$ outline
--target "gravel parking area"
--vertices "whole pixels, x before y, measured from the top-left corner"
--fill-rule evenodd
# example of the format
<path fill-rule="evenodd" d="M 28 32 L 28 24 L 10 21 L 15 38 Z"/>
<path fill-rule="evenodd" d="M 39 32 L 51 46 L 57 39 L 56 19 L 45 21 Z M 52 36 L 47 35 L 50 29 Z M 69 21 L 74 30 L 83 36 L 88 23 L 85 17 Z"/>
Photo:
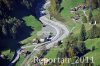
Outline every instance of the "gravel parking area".
<path fill-rule="evenodd" d="M 46 26 L 42 28 L 42 30 L 37 33 L 37 36 L 42 36 L 42 38 L 47 37 L 51 34 L 49 33 L 51 33 L 55 36 L 57 32 L 56 32 L 54 28 L 48 25 L 46 25 Z"/>

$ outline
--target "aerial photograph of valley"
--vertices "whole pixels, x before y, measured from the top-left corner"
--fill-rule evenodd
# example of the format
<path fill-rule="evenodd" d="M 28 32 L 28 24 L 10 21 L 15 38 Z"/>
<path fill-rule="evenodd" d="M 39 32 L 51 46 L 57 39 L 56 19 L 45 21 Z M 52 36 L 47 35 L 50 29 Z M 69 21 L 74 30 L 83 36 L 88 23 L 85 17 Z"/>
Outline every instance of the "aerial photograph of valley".
<path fill-rule="evenodd" d="M 100 0 L 0 0 L 0 66 L 100 66 Z"/>

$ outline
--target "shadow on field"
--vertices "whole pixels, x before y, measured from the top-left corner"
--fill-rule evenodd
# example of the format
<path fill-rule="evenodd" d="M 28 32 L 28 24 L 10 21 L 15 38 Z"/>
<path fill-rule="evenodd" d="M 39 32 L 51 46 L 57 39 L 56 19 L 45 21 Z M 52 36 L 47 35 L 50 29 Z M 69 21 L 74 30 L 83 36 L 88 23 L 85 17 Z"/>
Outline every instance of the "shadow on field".
<path fill-rule="evenodd" d="M 25 39 L 31 36 L 31 34 L 34 30 L 34 28 L 33 30 L 31 26 L 26 26 L 26 24 L 24 22 L 18 30 L 17 35 L 17 40 L 20 41 Z"/>

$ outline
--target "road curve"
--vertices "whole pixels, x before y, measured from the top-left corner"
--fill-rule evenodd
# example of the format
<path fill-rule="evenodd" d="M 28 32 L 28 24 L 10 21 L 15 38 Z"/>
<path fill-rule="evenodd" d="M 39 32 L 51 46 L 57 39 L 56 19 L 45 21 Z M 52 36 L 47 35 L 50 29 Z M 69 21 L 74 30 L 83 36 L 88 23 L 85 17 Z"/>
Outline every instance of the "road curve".
<path fill-rule="evenodd" d="M 55 21 L 51 20 L 44 15 L 43 17 L 42 15 L 39 19 L 42 23 L 50 26 L 54 28 L 56 32 L 56 34 L 52 40 L 51 41 L 51 42 L 46 45 L 47 50 L 48 49 L 52 47 L 56 44 L 57 44 L 57 42 L 64 39 L 69 33 L 69 32 L 65 25 L 61 24 L 61 22 L 57 21 Z M 45 9 L 41 11 L 40 12 L 39 10 L 40 16 L 43 11 L 44 11 L 44 13 L 47 8 L 49 4 L 50 6 L 50 0 L 47 0 L 45 4 L 44 4 L 42 8 L 43 8 Z M 40 9 L 41 9 L 41 8 L 40 7 Z"/>
<path fill-rule="evenodd" d="M 32 53 L 28 58 L 32 57 L 30 56 L 35 56 L 33 55 L 32 55 L 34 51 L 38 50 L 39 48 L 40 47 L 45 44 L 47 49 L 51 48 L 52 47 L 56 44 L 58 43 L 58 41 L 62 40 L 66 37 L 68 36 L 69 32 L 65 25 L 61 24 L 61 22 L 57 21 L 55 21 L 51 20 L 44 15 L 43 17 L 43 15 L 41 16 L 41 14 L 46 8 L 50 3 L 50 1 L 48 0 L 43 6 L 45 7 L 41 7 L 45 9 L 41 11 L 40 9 L 42 8 L 38 8 L 41 6 L 41 3 L 39 3 L 37 9 L 38 7 L 37 12 L 38 15 L 40 13 L 39 17 L 40 15 L 41 17 L 38 18 L 43 24 L 48 25 L 54 28 L 52 29 L 55 29 L 56 33 L 56 34 L 50 42 L 46 42 L 41 44 L 37 44 L 33 50 Z M 27 65 L 25 66 L 31 66 L 29 64 L 31 61 L 27 59 L 25 60 L 24 61 L 21 66 Z M 27 61 L 27 62 L 26 63 L 26 61 Z"/>
<path fill-rule="evenodd" d="M 51 20 L 44 15 L 45 16 L 41 16 L 41 11 L 39 9 L 41 8 L 37 9 L 39 10 L 38 14 L 39 12 L 41 17 L 39 17 L 39 19 L 42 23 L 50 26 L 54 28 L 56 32 L 56 34 L 50 42 L 43 43 L 35 46 L 35 49 L 34 47 L 33 52 L 37 49 L 39 49 L 39 47 L 43 45 L 44 44 L 45 44 L 47 49 L 48 49 L 52 47 L 56 44 L 57 44 L 57 42 L 64 39 L 69 33 L 69 32 L 65 25 L 61 24 L 59 21 L 55 21 Z M 20 50 L 21 49 L 17 50 L 17 54 L 15 58 L 9 65 L 10 66 L 12 66 L 19 58 L 20 54 Z M 47 5 L 51 3 L 50 2 L 49 0 L 42 6 L 45 6 L 45 7 L 42 8 L 46 9 L 46 6 L 49 6 Z M 29 48 L 33 46 L 33 45 L 29 46 L 27 47 Z M 23 62 L 21 66 L 23 66 L 23 63 L 25 62 Z M 24 48 L 28 48 L 26 47 L 28 46 L 24 47 Z M 40 2 L 39 4 L 41 4 Z M 43 9 L 43 11 L 44 11 L 44 10 Z"/>

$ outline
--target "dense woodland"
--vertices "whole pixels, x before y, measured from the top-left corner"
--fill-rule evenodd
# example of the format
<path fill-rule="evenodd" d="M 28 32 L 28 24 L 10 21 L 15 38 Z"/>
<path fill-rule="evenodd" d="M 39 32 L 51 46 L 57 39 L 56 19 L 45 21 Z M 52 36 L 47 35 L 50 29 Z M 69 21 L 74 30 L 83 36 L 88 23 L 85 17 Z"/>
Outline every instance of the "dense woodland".
<path fill-rule="evenodd" d="M 2 47 L 2 43 L 4 46 L 3 42 L 6 42 L 4 40 L 8 39 L 12 39 L 16 40 L 20 38 L 18 38 L 18 34 L 20 34 L 20 32 L 19 32 L 22 28 L 23 25 L 25 25 L 23 20 L 22 19 L 23 16 L 28 15 L 30 14 L 35 15 L 35 11 L 33 10 L 35 10 L 35 6 L 36 6 L 39 0 L 34 1 L 36 0 L 28 0 L 30 1 L 26 0 L 16 0 L 18 1 L 12 0 L 0 0 L 0 47 Z"/>
<path fill-rule="evenodd" d="M 24 8 L 28 9 L 32 7 L 32 5 L 29 1 L 25 0 L 20 1 L 22 0 L 13 1 L 15 0 L 0 0 L 0 30 L 1 28 L 0 32 L 0 36 L 3 37 L 9 37 L 9 36 L 13 38 L 13 39 L 17 38 L 15 36 L 17 32 L 17 28 L 19 28 L 19 26 L 20 26 L 22 22 L 17 16 L 12 13 L 13 12 L 18 9 L 23 8 Z"/>

